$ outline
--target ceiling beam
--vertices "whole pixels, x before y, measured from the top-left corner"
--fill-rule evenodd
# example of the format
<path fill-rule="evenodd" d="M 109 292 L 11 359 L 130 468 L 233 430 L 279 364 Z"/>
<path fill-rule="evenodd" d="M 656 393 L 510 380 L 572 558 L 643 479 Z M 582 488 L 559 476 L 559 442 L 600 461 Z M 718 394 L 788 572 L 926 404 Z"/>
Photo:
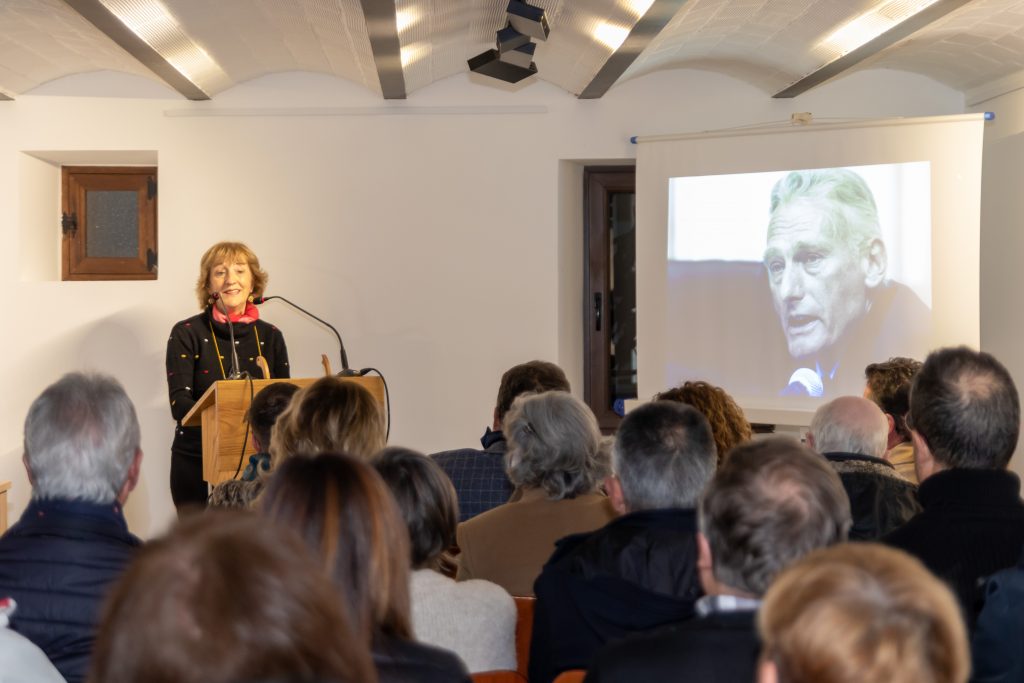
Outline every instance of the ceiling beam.
<path fill-rule="evenodd" d="M 971 0 L 939 0 L 939 1 L 888 30 L 870 41 L 841 57 L 826 64 L 773 95 L 773 98 L 793 98 L 833 78 L 879 52 L 961 7 Z"/>
<path fill-rule="evenodd" d="M 635 24 L 626 39 L 618 49 L 612 53 L 591 81 L 578 96 L 581 99 L 596 99 L 602 97 L 647 47 L 688 0 L 655 0 L 645 13 Z"/>
<path fill-rule="evenodd" d="M 361 0 L 362 7 L 381 88 L 384 99 L 406 99 L 406 93 L 397 25 L 397 12 L 395 0 Z"/>
<path fill-rule="evenodd" d="M 190 100 L 209 100 L 210 96 L 197 85 L 189 80 L 155 50 L 133 32 L 115 15 L 97 0 L 64 0 L 64 2 L 173 88 Z"/>
<path fill-rule="evenodd" d="M 7 95 L 2 91 L 0 91 L 0 101 L 13 101 L 14 98 Z"/>

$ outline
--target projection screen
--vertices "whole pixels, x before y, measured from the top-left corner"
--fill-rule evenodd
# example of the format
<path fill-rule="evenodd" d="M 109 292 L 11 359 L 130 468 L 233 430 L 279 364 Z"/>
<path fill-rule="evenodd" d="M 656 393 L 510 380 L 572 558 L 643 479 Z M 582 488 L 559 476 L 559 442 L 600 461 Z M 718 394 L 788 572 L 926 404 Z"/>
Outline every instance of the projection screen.
<path fill-rule="evenodd" d="M 643 398 L 687 380 L 703 379 L 723 387 L 737 399 L 752 421 L 804 426 L 817 404 L 840 395 L 862 393 L 864 365 L 896 356 L 923 358 L 930 349 L 953 344 L 979 345 L 979 214 L 983 114 L 973 115 L 831 124 L 638 139 L 637 186 L 637 316 L 639 393 Z"/>

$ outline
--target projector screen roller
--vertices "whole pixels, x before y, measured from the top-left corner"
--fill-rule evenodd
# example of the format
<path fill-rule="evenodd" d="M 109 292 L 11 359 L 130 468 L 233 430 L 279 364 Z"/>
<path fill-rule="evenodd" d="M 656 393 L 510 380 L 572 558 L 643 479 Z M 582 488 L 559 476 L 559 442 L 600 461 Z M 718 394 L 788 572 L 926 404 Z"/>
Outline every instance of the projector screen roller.
<path fill-rule="evenodd" d="M 973 115 L 740 130 L 688 135 L 640 138 L 637 166 L 637 349 L 639 393 L 644 398 L 688 380 L 705 380 L 719 385 L 735 397 L 751 421 L 806 426 L 814 409 L 826 399 L 863 392 L 865 365 L 898 355 L 922 359 L 934 348 L 958 344 L 979 346 L 979 260 L 981 154 L 984 126 L 981 114 Z"/>
<path fill-rule="evenodd" d="M 675 178 L 669 179 L 666 319 L 670 320 L 669 336 L 679 342 L 670 346 L 665 384 L 679 377 L 700 377 L 744 395 L 833 397 L 862 391 L 864 367 L 870 362 L 895 356 L 923 357 L 931 342 L 931 269 L 930 170 L 928 162 Z M 686 334 L 687 320 L 706 319 L 704 334 Z M 709 302 L 732 315 L 707 315 L 703 308 Z M 751 353 L 751 341 L 756 339 L 756 353 Z"/>

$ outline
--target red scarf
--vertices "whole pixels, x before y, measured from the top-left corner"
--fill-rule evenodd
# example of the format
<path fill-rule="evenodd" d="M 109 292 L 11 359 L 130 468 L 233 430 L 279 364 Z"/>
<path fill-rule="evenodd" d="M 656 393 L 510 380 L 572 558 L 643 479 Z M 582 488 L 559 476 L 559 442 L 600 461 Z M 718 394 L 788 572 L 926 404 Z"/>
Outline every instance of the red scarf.
<path fill-rule="evenodd" d="M 253 303 L 248 302 L 244 311 L 240 314 L 230 313 L 230 319 L 232 323 L 252 323 L 259 319 L 259 312 L 257 307 Z M 215 304 L 212 308 L 213 320 L 219 323 L 226 324 L 228 318 Z"/>

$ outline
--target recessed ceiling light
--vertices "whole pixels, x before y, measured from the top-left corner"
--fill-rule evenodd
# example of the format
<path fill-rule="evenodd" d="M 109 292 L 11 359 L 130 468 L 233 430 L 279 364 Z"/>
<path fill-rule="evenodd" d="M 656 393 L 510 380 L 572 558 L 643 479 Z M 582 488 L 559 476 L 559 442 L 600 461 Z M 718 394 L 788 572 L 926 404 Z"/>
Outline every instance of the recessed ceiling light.
<path fill-rule="evenodd" d="M 816 50 L 820 55 L 830 60 L 838 58 L 858 48 L 930 6 L 938 0 L 889 0 L 879 4 L 872 9 L 840 27 L 817 45 Z"/>
<path fill-rule="evenodd" d="M 229 78 L 205 50 L 194 42 L 183 30 L 176 20 L 159 0 L 100 0 L 100 2 L 134 33 L 158 53 L 178 71 L 193 83 L 208 93 L 230 83 Z"/>
<path fill-rule="evenodd" d="M 606 22 L 601 22 L 594 31 L 593 35 L 595 39 L 614 51 L 618 49 L 629 35 L 630 29 L 619 25 L 610 24 Z"/>
<path fill-rule="evenodd" d="M 397 31 L 400 33 L 415 24 L 420 18 L 420 14 L 419 10 L 413 8 L 401 10 L 396 12 L 396 17 Z"/>

